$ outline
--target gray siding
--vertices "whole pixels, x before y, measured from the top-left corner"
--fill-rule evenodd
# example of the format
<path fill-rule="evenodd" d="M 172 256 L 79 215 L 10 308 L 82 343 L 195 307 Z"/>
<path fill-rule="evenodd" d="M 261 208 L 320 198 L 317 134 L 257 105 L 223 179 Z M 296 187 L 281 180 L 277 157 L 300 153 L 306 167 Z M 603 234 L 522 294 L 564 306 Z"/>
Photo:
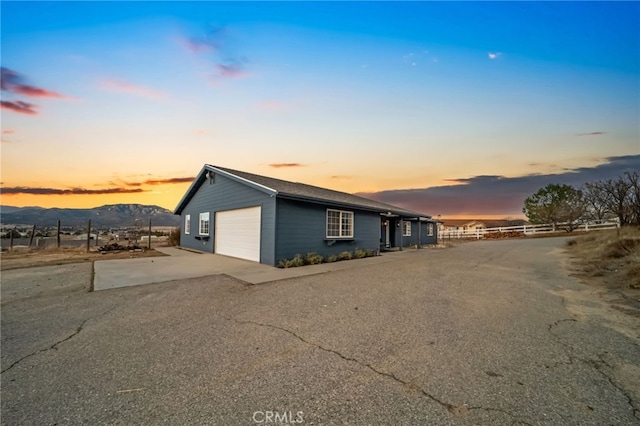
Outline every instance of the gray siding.
<path fill-rule="evenodd" d="M 314 252 L 324 256 L 335 254 L 345 251 L 353 251 L 357 248 L 378 250 L 380 237 L 380 215 L 376 213 L 343 208 L 341 210 L 354 211 L 354 239 L 345 241 L 336 240 L 335 244 L 329 246 L 326 237 L 326 215 L 327 207 L 319 204 L 306 203 L 281 199 L 277 199 L 277 206 L 278 211 L 276 225 L 276 262 L 283 259 L 291 259 L 297 254 L 305 255 L 310 252 Z"/>
<path fill-rule="evenodd" d="M 217 174 L 214 183 L 210 184 L 208 180 L 203 183 L 181 213 L 181 246 L 188 248 L 214 253 L 215 212 L 257 206 L 262 206 L 261 217 L 261 244 L 260 253 L 261 263 L 274 265 L 275 261 L 274 251 L 275 245 L 275 198 L 267 194 Z M 210 231 L 208 240 L 198 240 L 199 234 L 199 215 L 203 212 L 210 212 Z M 191 232 L 187 235 L 184 228 L 186 214 L 191 214 Z"/>

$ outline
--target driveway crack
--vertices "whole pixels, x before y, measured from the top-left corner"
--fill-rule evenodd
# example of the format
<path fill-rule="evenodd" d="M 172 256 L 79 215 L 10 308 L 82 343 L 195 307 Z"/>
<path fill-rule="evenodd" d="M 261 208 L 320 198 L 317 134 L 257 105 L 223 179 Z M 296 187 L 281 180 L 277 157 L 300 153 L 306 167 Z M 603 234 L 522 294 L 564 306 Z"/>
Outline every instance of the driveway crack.
<path fill-rule="evenodd" d="M 57 350 L 59 345 L 63 343 L 68 341 L 76 336 L 83 330 L 86 323 L 91 320 L 107 314 L 115 308 L 115 306 L 102 313 L 84 320 L 82 322 L 76 329 L 73 333 L 61 340 L 57 341 L 49 347 L 43 348 L 26 355 L 19 359 L 14 362 L 6 368 L 1 371 L 0 370 L 0 374 L 3 374 L 8 371 L 21 362 L 26 359 L 41 353 L 46 352 L 52 350 Z"/>
<path fill-rule="evenodd" d="M 451 413 L 458 415 L 465 415 L 471 410 L 480 410 L 500 412 L 506 414 L 515 419 L 519 418 L 518 417 L 506 411 L 500 409 L 480 407 L 470 407 L 466 404 L 460 405 L 455 405 L 441 400 L 420 387 L 411 382 L 402 379 L 391 373 L 380 370 L 369 363 L 365 363 L 355 358 L 345 355 L 340 352 L 309 341 L 304 338 L 295 332 L 279 326 L 247 320 L 239 320 L 235 318 L 224 318 L 227 320 L 242 324 L 250 324 L 282 331 L 291 335 L 306 344 L 335 355 L 346 361 L 355 363 L 371 371 L 380 376 L 388 378 L 404 386 L 409 386 L 417 390 L 424 396 L 441 406 Z M 530 424 L 520 420 L 515 420 L 513 424 L 519 423 L 527 425 Z"/>
<path fill-rule="evenodd" d="M 572 318 L 564 318 L 556 321 L 548 326 L 548 330 L 555 340 L 563 346 L 565 347 L 565 352 L 569 362 L 558 362 L 546 368 L 555 368 L 560 365 L 569 365 L 573 364 L 575 359 L 593 368 L 600 374 L 616 389 L 624 396 L 632 410 L 633 416 L 640 419 L 640 409 L 636 408 L 633 400 L 628 391 L 616 383 L 602 368 L 603 365 L 613 369 L 613 366 L 606 362 L 601 354 L 596 354 L 599 360 L 586 359 L 573 355 L 574 349 L 571 345 L 565 342 L 551 330 L 563 322 L 577 322 L 577 320 Z"/>

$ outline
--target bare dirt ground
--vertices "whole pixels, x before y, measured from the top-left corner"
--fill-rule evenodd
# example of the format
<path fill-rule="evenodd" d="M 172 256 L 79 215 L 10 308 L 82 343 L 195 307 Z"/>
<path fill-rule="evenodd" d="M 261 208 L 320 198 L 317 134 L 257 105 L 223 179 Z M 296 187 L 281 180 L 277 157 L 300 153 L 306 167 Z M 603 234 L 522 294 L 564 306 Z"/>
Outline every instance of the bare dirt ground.
<path fill-rule="evenodd" d="M 153 244 L 151 249 L 146 249 L 135 251 L 123 250 L 119 252 L 109 252 L 105 254 L 101 254 L 96 247 L 91 247 L 91 251 L 87 253 L 85 248 L 62 248 L 38 250 L 21 249 L 17 249 L 12 252 L 5 252 L 0 255 L 0 270 L 7 270 L 45 266 L 61 265 L 75 263 L 92 262 L 98 260 L 122 259 L 159 256 L 165 255 L 155 250 Z"/>

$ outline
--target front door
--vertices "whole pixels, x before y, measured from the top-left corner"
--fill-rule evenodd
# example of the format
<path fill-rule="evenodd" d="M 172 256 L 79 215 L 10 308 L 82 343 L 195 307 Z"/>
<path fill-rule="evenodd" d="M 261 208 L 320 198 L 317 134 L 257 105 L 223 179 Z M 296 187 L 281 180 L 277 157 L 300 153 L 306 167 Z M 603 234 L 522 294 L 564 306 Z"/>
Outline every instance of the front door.
<path fill-rule="evenodd" d="M 380 236 L 381 244 L 381 249 L 390 249 L 393 245 L 394 229 L 395 225 L 393 221 L 389 219 L 385 219 L 381 221 L 381 238 Z"/>

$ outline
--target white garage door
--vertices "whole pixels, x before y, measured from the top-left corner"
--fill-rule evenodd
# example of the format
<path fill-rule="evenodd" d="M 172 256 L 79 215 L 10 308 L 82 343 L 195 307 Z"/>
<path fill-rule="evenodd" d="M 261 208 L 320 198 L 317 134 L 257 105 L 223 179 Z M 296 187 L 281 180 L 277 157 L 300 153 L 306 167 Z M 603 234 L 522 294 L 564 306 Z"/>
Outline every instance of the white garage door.
<path fill-rule="evenodd" d="M 234 210 L 218 212 L 215 215 L 215 243 L 216 253 L 250 260 L 260 262 L 260 256 L 261 206 Z"/>

